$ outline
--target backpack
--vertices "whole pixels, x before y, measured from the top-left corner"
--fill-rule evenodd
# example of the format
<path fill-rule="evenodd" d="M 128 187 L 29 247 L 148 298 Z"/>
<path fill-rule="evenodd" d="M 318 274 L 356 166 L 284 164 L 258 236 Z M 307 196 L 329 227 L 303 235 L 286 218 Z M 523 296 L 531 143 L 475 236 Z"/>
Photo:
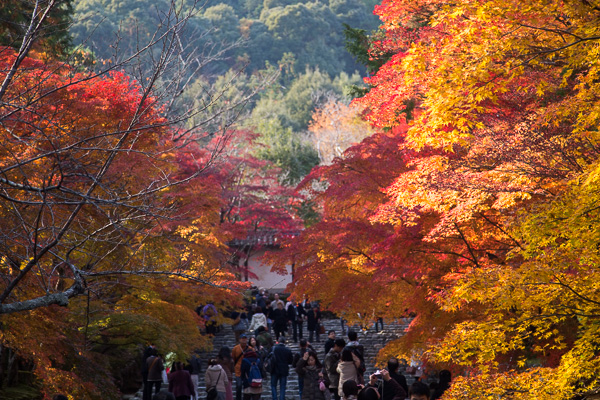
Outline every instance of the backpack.
<path fill-rule="evenodd" d="M 298 361 L 302 358 L 303 354 L 300 350 L 299 352 L 296 352 L 293 357 L 292 366 L 294 368 L 298 367 L 297 366 Z"/>
<path fill-rule="evenodd" d="M 274 354 L 272 350 L 266 357 L 264 363 L 264 370 L 272 374 L 275 372 L 276 363 L 276 359 Z"/>
<path fill-rule="evenodd" d="M 256 336 L 256 340 L 264 347 L 269 351 L 272 349 L 272 339 L 269 333 L 265 331 L 260 333 L 260 334 Z"/>
<path fill-rule="evenodd" d="M 259 367 L 258 366 L 255 361 L 251 361 L 247 359 L 245 360 L 251 364 L 250 369 L 248 375 L 248 379 L 250 387 L 257 388 L 261 388 L 262 386 L 262 374 Z"/>
<path fill-rule="evenodd" d="M 269 350 L 266 348 L 265 347 L 261 347 L 258 351 L 259 358 L 262 360 L 266 360 L 269 354 Z M 269 372 L 268 370 L 267 372 Z"/>

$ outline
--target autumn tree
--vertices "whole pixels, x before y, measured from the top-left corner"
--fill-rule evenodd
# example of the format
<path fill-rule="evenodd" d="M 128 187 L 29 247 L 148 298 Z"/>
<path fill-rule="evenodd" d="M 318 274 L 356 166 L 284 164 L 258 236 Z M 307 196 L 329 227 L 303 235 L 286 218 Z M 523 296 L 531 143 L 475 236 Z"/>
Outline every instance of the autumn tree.
<path fill-rule="evenodd" d="M 399 151 L 397 147 L 399 138 L 397 132 L 391 133 L 378 133 L 349 148 L 342 157 L 335 159 L 332 164 L 316 168 L 304 180 L 298 188 L 308 193 L 321 208 L 321 220 L 303 231 L 299 238 L 289 242 L 284 251 L 272 254 L 272 259 L 278 267 L 294 262 L 295 266 L 294 292 L 299 295 L 306 293 L 312 298 L 321 300 L 324 307 L 348 313 L 350 321 L 357 312 L 372 314 L 374 308 L 383 313 L 407 308 L 410 297 L 401 297 L 394 295 L 400 290 L 421 290 L 418 266 L 425 261 L 423 255 L 409 253 L 414 245 L 418 245 L 419 233 L 417 228 L 397 229 L 388 224 L 374 223 L 370 221 L 385 198 L 384 189 L 391 183 L 398 172 L 409 169 L 407 165 L 410 151 Z M 388 276 L 402 263 L 411 260 L 416 263 L 414 272 L 390 281 Z M 383 285 L 375 297 L 371 286 L 377 283 Z M 385 303 L 391 304 L 386 310 Z"/>
<path fill-rule="evenodd" d="M 7 386 L 15 383 L 16 362 L 27 363 L 46 399 L 58 391 L 70 393 L 77 398 L 119 398 L 114 378 L 125 360 L 136 360 L 140 344 L 154 342 L 183 360 L 191 351 L 206 344 L 199 334 L 202 324 L 193 311 L 194 306 L 210 301 L 219 293 L 223 307 L 240 300 L 235 290 L 240 288 L 230 270 L 225 242 L 231 237 L 217 229 L 221 203 L 218 184 L 209 171 L 231 135 L 229 113 L 237 115 L 239 106 L 251 98 L 251 93 L 228 104 L 215 107 L 215 99 L 222 95 L 207 86 L 201 102 L 183 107 L 178 101 L 190 79 L 185 67 L 197 72 L 208 60 L 181 54 L 180 30 L 195 10 L 175 6 L 160 15 L 160 28 L 131 55 L 116 55 L 111 64 L 97 63 L 91 70 L 69 66 L 70 58 L 57 60 L 46 56 L 36 46 L 59 2 L 35 2 L 25 33 L 17 48 L 3 47 L 0 52 L 0 185 L 2 232 L 0 239 L 2 257 L 0 298 L 3 327 L 0 337 L 3 366 Z M 219 117 L 228 124 L 209 124 Z M 193 115 L 194 125 L 184 124 Z M 204 146 L 212 137 L 214 145 Z"/>
<path fill-rule="evenodd" d="M 25 57 L 5 94 L 2 121 L 2 170 L 3 226 L 11 227 L 3 231 L 1 240 L 4 263 L 2 274 L 2 313 L 16 316 L 4 318 L 3 345 L 33 363 L 36 376 L 46 382 L 47 395 L 60 388 L 87 397 L 116 395 L 110 376 L 111 368 L 107 363 L 93 388 L 87 387 L 92 370 L 80 371 L 93 355 L 92 350 L 115 343 L 114 328 L 136 327 L 138 333 L 129 344 L 130 351 L 143 340 L 158 341 L 172 326 L 187 327 L 188 342 L 178 348 L 175 341 L 170 342 L 172 350 L 184 355 L 200 343 L 196 321 L 191 311 L 167 301 L 141 276 L 176 277 L 213 285 L 226 280 L 215 275 L 216 267 L 187 262 L 179 257 L 185 237 L 189 249 L 203 245 L 205 261 L 218 250 L 218 245 L 206 246 L 183 236 L 175 226 L 193 218 L 192 214 L 175 216 L 182 204 L 171 197 L 175 183 L 193 180 L 202 169 L 197 162 L 189 173 L 183 175 L 171 154 L 177 151 L 167 119 L 160 116 L 153 97 L 143 95 L 140 87 L 123 74 L 115 72 L 104 78 L 89 80 L 59 64 L 54 65 Z M 46 343 L 47 328 L 55 318 L 65 319 L 64 324 L 55 324 L 65 330 L 78 332 L 63 339 L 71 344 L 49 345 L 41 352 L 34 352 L 30 340 Z M 26 311 L 54 305 L 66 306 L 73 297 L 87 295 L 88 303 L 76 301 L 66 316 L 64 311 Z M 158 314 L 153 325 L 140 318 L 148 313 L 181 316 L 181 321 L 161 321 Z M 14 51 L 4 48 L 2 68 L 8 72 L 17 59 Z M 36 91 L 26 98 L 22 91 L 29 86 Z M 28 327 L 29 335 L 19 334 L 18 326 Z M 117 311 L 124 307 L 135 312 Z M 212 156 L 208 154 L 204 161 L 209 162 Z"/>
<path fill-rule="evenodd" d="M 534 2 L 528 3 L 505 1 L 459 3 L 385 1 L 375 9 L 384 22 L 384 35 L 371 42 L 370 57 L 385 59 L 375 75 L 366 80 L 371 90 L 357 102 L 366 107 L 368 119 L 376 126 L 399 133 L 395 146 L 405 154 L 405 167 L 395 169 L 383 190 L 387 196 L 377 198 L 373 206 L 360 196 L 347 206 L 369 204 L 371 228 L 385 226 L 400 231 L 416 230 L 411 243 L 393 240 L 390 248 L 403 248 L 408 252 L 401 261 L 385 260 L 372 273 L 382 273 L 387 287 L 416 273 L 423 289 L 420 294 L 399 286 L 396 295 L 422 305 L 406 336 L 388 348 L 391 354 L 420 357 L 431 364 L 469 372 L 468 378 L 460 378 L 445 397 L 461 399 L 490 396 L 517 398 L 570 398 L 597 390 L 595 301 L 595 192 L 597 163 L 595 78 L 597 66 L 592 56 L 598 37 L 594 20 L 597 10 L 591 3 Z M 300 250 L 312 246 L 314 256 L 304 265 L 338 266 L 339 277 L 311 269 L 295 286 L 308 291 L 310 284 L 359 280 L 348 265 L 363 265 L 357 261 L 348 262 L 342 251 L 330 249 L 350 237 L 348 228 L 340 226 L 328 233 L 329 241 L 302 237 Z M 334 192 L 358 179 L 351 151 L 335 164 L 350 167 L 327 177 L 324 205 L 352 197 Z M 385 311 L 385 301 L 354 295 L 347 306 L 338 305 L 324 290 L 312 289 L 337 311 L 368 303 Z M 363 247 L 364 257 L 377 266 L 376 250 Z M 398 317 L 405 311 L 398 307 L 388 313 Z M 398 156 L 386 159 L 391 169 Z M 375 162 L 369 175 L 377 176 Z M 419 254 L 424 262 L 413 262 Z"/>
<path fill-rule="evenodd" d="M 544 398 L 564 398 L 593 389 L 598 384 L 589 376 L 574 371 L 593 370 L 592 358 L 580 349 L 595 347 L 588 334 L 596 329 L 588 318 L 581 319 L 579 307 L 594 301 L 585 282 L 593 264 L 578 257 L 566 258 L 548 250 L 571 239 L 561 219 L 582 214 L 569 207 L 561 218 L 547 211 L 571 196 L 572 191 L 584 192 L 595 180 L 585 178 L 595 170 L 597 150 L 591 128 L 595 99 L 589 96 L 589 74 L 594 74 L 595 64 L 581 62 L 582 55 L 593 49 L 589 15 L 592 5 L 545 4 L 542 12 L 537 3 L 525 8 L 518 2 L 466 3 L 448 8 L 434 2 L 412 4 L 384 2 L 378 10 L 388 29 L 387 41 L 374 44 L 374 54 L 395 45 L 397 52 L 370 81 L 373 87 L 363 101 L 371 110 L 370 119 L 381 126 L 392 126 L 403 120 L 409 101 L 417 101 L 416 115 L 407 133 L 408 144 L 414 149 L 438 148 L 439 155 L 415 158 L 415 171 L 401 175 L 387 191 L 392 200 L 384 209 L 432 211 L 440 218 L 426 238 L 438 247 L 452 237 L 462 237 L 469 245 L 471 256 L 462 258 L 472 266 L 445 277 L 446 289 L 431 298 L 444 310 L 473 316 L 466 321 L 454 322 L 443 341 L 432 343 L 427 355 L 431 361 L 453 363 L 479 372 L 459 383 L 449 396 L 468 399 L 474 387 L 486 387 L 489 394 Z M 559 382 L 541 387 L 535 383 L 547 376 L 560 376 Z M 570 278 L 573 269 L 582 271 L 577 278 L 578 286 Z M 588 229 L 593 222 L 592 214 L 584 213 Z M 548 241 L 548 234 L 554 229 L 561 234 Z M 558 264 L 565 265 L 565 274 L 556 269 Z M 379 219 L 393 222 L 393 214 Z M 495 242 L 495 248 L 485 246 L 485 241 Z M 570 297 L 578 298 L 576 307 Z"/>
<path fill-rule="evenodd" d="M 309 125 L 309 130 L 312 134 L 311 138 L 320 158 L 322 164 L 330 164 L 335 157 L 340 157 L 348 147 L 359 142 L 372 133 L 371 127 L 361 119 L 360 111 L 358 107 L 346 104 L 342 101 L 332 98 L 313 113 L 312 121 Z"/>
<path fill-rule="evenodd" d="M 4 199 L 13 206 L 5 208 L 5 218 L 10 218 L 14 230 L 5 233 L 4 244 L 6 260 L 13 272 L 2 295 L 3 312 L 14 312 L 58 303 L 65 304 L 69 297 L 83 293 L 85 276 L 94 273 L 94 267 L 134 241 L 142 239 L 152 231 L 153 221 L 171 217 L 176 204 L 156 202 L 159 193 L 166 191 L 175 184 L 189 181 L 210 164 L 222 147 L 216 146 L 213 152 L 198 163 L 196 171 L 180 179 L 173 179 L 174 166 L 164 154 L 175 151 L 178 146 L 193 139 L 194 129 L 183 128 L 172 129 L 173 124 L 190 114 L 207 110 L 207 103 L 192 111 L 177 115 L 164 114 L 160 107 L 166 102 L 171 89 L 179 89 L 176 83 L 159 86 L 160 75 L 174 65 L 173 54 L 166 51 L 162 59 L 157 59 L 153 70 L 135 68 L 138 74 L 153 73 L 145 78 L 134 81 L 120 72 L 84 73 L 76 74 L 61 63 L 46 63 L 26 58 L 28 47 L 24 46 L 18 53 L 6 48 L 3 53 L 4 77 L 0 93 L 5 103 L 1 117 L 6 141 L 3 168 Z M 43 294 L 26 299 L 13 299 L 20 282 L 43 264 L 68 279 L 65 287 L 55 291 L 49 289 L 57 282 L 41 281 Z M 158 265 L 129 261 L 137 270 L 160 274 Z M 176 37 L 167 33 L 154 40 L 176 48 Z M 165 23 L 172 22 L 174 32 L 185 19 L 174 11 Z M 35 14 L 31 24 L 39 23 L 45 14 Z M 121 267 L 113 267 L 114 273 L 126 273 Z M 208 117 L 199 121 L 198 127 L 212 118 Z M 132 58 L 133 67 L 142 67 Z M 86 245 L 99 246 L 94 249 L 86 249 Z M 88 259 L 74 261 L 80 255 Z"/>

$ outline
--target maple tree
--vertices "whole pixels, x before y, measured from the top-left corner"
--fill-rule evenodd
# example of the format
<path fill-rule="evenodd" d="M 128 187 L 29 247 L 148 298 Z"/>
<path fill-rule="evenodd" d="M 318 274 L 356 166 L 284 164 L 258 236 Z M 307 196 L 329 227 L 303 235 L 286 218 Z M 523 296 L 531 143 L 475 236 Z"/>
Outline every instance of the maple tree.
<path fill-rule="evenodd" d="M 383 190 L 392 182 L 397 172 L 406 169 L 407 153 L 397 150 L 397 135 L 379 133 L 348 149 L 344 158 L 338 158 L 330 165 L 316 168 L 304 180 L 300 187 L 309 193 L 322 209 L 321 220 L 303 231 L 300 237 L 290 242 L 282 251 L 269 255 L 276 267 L 282 267 L 287 263 L 294 262 L 295 266 L 294 292 L 298 295 L 306 294 L 339 311 L 368 313 L 390 300 L 394 306 L 390 310 L 406 305 L 406 299 L 395 296 L 398 286 L 417 288 L 416 276 L 405 276 L 389 284 L 374 298 L 371 283 L 386 279 L 402 259 L 410 257 L 409 250 L 412 242 L 418 239 L 418 229 L 397 229 L 387 224 L 371 223 L 370 219 L 376 212 L 378 207 L 385 198 Z M 394 248 L 395 241 L 402 241 L 407 246 Z"/>
<path fill-rule="evenodd" d="M 366 108 L 366 117 L 377 127 L 388 129 L 397 136 L 390 145 L 398 154 L 390 155 L 380 149 L 368 149 L 369 139 L 348 152 L 329 169 L 316 170 L 326 181 L 321 196 L 324 220 L 332 224 L 307 233 L 288 248 L 288 259 L 297 260 L 302 275 L 294 288 L 298 294 L 307 291 L 336 311 L 364 311 L 400 317 L 406 308 L 418 312 L 406 335 L 383 353 L 420 358 L 432 365 L 470 372 L 444 395 L 448 400 L 501 395 L 513 398 L 567 398 L 592 392 L 598 387 L 596 351 L 596 207 L 597 135 L 595 47 L 598 35 L 594 20 L 598 11 L 592 3 L 492 1 L 488 2 L 384 1 L 376 9 L 385 25 L 371 43 L 370 57 L 383 59 L 377 73 L 367 79 L 369 93 L 355 101 Z M 382 167 L 390 174 L 376 191 L 357 172 L 369 171 L 365 176 L 380 177 Z M 404 251 L 401 257 L 387 260 L 376 245 Z M 385 296 L 391 287 L 404 303 Z M 374 297 L 371 282 L 382 283 Z M 341 288 L 333 297 L 330 287 Z"/>
<path fill-rule="evenodd" d="M 232 138 L 223 158 L 215 165 L 214 172 L 220 182 L 225 202 L 221 210 L 220 219 L 222 223 L 234 228 L 240 228 L 244 231 L 255 231 L 263 228 L 284 229 L 293 229 L 298 227 L 298 221 L 294 221 L 294 217 L 290 207 L 294 206 L 293 189 L 282 186 L 278 183 L 278 175 L 279 171 L 271 162 L 260 159 L 256 156 L 256 141 L 259 135 L 248 131 L 240 131 Z M 285 206 L 286 199 L 292 202 Z"/>
<path fill-rule="evenodd" d="M 152 228 L 146 219 L 159 217 L 159 208 L 169 212 L 169 204 L 154 204 L 149 200 L 174 182 L 170 177 L 174 169 L 168 159 L 161 160 L 160 155 L 173 146 L 165 125 L 166 121 L 152 105 L 153 98 L 139 93 L 139 87 L 122 74 L 114 73 L 110 78 L 72 83 L 82 77 L 54 72 L 53 67 L 26 58 L 21 66 L 31 73 L 18 75 L 4 93 L 2 172 L 3 198 L 7 205 L 3 211 L 4 224 L 13 228 L 3 233 L 6 285 L 1 296 L 3 313 L 27 310 L 51 304 L 66 304 L 67 298 L 83 293 L 86 277 L 111 271 L 101 266 L 103 262 L 111 265 L 111 256 L 124 257 L 123 250 L 148 236 Z M 39 297 L 29 294 L 29 299 L 21 299 L 16 290 L 21 283 L 27 281 L 32 274 L 41 277 Z M 16 60 L 15 56 L 5 49 L 3 62 L 5 71 Z M 37 88 L 34 99 L 22 97 L 22 90 Z M 59 284 L 66 286 L 57 290 Z"/>
<path fill-rule="evenodd" d="M 43 380 L 42 393 L 49 398 L 58 390 L 87 398 L 111 398 L 119 395 L 112 378 L 120 374 L 124 359 L 137 359 L 140 344 L 151 343 L 182 360 L 193 350 L 211 345 L 199 333 L 203 323 L 192 310 L 219 297 L 218 307 L 223 309 L 240 304 L 239 291 L 249 286 L 238 281 L 227 242 L 236 237 L 246 237 L 248 229 L 289 228 L 300 223 L 291 216 L 290 190 L 277 185 L 277 170 L 250 155 L 251 133 L 227 131 L 204 145 L 190 143 L 180 147 L 181 135 L 162 114 L 153 96 L 145 96 L 139 85 L 121 72 L 90 80 L 66 67 L 24 57 L 21 72 L 5 94 L 14 108 L 24 86 L 34 87 L 41 95 L 17 111 L 7 108 L 3 121 L 3 204 L 10 205 L 2 211 L 3 224 L 14 227 L 1 235 L 5 260 L 2 272 L 5 297 L 2 312 L 15 314 L 5 320 L 6 331 L 2 336 L 2 351 L 13 351 L 22 359 L 31 361 L 36 378 Z M 48 324 L 73 333 L 56 336 L 57 345 L 47 342 Z M 5 48 L 4 67 L 8 70 L 16 55 Z M 103 373 L 96 375 L 85 364 L 94 365 Z M 30 343 L 43 343 L 41 352 Z M 69 306 L 68 311 L 61 311 L 56 305 Z M 21 335 L 21 329 L 29 329 L 29 335 Z M 37 309 L 51 306 L 52 312 Z M 62 317 L 63 323 L 53 323 Z"/>
<path fill-rule="evenodd" d="M 191 107 L 183 108 L 177 103 L 189 80 L 185 70 L 190 59 L 179 57 L 179 30 L 193 14 L 193 3 L 183 10 L 175 5 L 161 16 L 161 27 L 137 53 L 125 57 L 115 56 L 114 64 L 80 72 L 63 62 L 39 59 L 39 52 L 32 50 L 59 3 L 52 2 L 38 6 L 30 17 L 30 27 L 19 49 L 2 48 L 1 120 L 5 140 L 2 165 L 4 200 L 12 206 L 3 209 L 3 216 L 14 229 L 3 234 L 8 271 L 5 291 L 0 295 L 3 313 L 26 310 L 51 304 L 66 304 L 69 298 L 84 292 L 86 278 L 135 273 L 170 275 L 164 264 L 145 252 L 154 239 L 183 221 L 193 220 L 199 212 L 188 207 L 183 214 L 180 205 L 186 201 L 185 194 L 173 194 L 181 184 L 190 182 L 204 174 L 220 153 L 232 132 L 227 114 L 239 115 L 239 107 L 261 88 L 259 83 L 242 97 L 216 107 L 216 100 L 233 84 L 221 84 L 217 94 L 209 87 L 203 89 L 203 98 Z M 18 287 L 37 268 L 50 269 L 39 285 L 41 291 L 38 298 L 32 293 L 16 301 Z M 216 136 L 215 144 L 198 150 L 185 150 L 185 145 Z M 185 151 L 190 159 L 184 169 L 176 158 Z M 208 61 L 195 58 L 192 73 Z M 218 202 L 206 196 L 206 204 L 213 205 Z M 156 53 L 156 45 L 162 45 L 163 54 Z M 178 253 L 163 251 L 159 254 L 172 256 Z M 227 122 L 210 125 L 216 118 Z M 185 275 L 202 282 L 204 277 Z M 192 115 L 194 119 L 191 125 L 184 124 Z M 215 184 L 204 180 L 200 187 Z"/>
<path fill-rule="evenodd" d="M 302 221 L 297 215 L 298 205 L 302 199 L 294 190 L 279 183 L 281 171 L 270 162 L 259 158 L 256 153 L 260 145 L 256 143 L 259 135 L 248 131 L 239 131 L 231 140 L 222 158 L 211 168 L 211 172 L 216 179 L 221 190 L 220 197 L 222 201 L 219 216 L 220 229 L 229 234 L 231 251 L 228 262 L 238 267 L 237 274 L 239 278 L 247 281 L 257 277 L 247 268 L 250 258 L 260 252 L 267 243 L 261 243 L 254 238 L 266 235 L 278 235 L 300 229 Z"/>
<path fill-rule="evenodd" d="M 434 3 L 421 4 L 429 23 L 380 72 L 375 80 L 377 87 L 364 98 L 375 111 L 370 116 L 379 123 L 394 124 L 409 98 L 418 99 L 416 117 L 406 135 L 412 147 L 434 146 L 447 151 L 446 155 L 416 160 L 417 171 L 400 177 L 389 191 L 395 207 L 428 209 L 441 214 L 440 221 L 429 234 L 429 240 L 439 243 L 457 234 L 463 235 L 465 222 L 492 222 L 506 234 L 491 237 L 500 245 L 472 268 L 462 271 L 444 294 L 434 298 L 447 310 L 470 313 L 476 308 L 478 317 L 456 325 L 445 339 L 430 352 L 432 359 L 489 369 L 501 376 L 506 367 L 502 365 L 503 355 L 513 354 L 513 365 L 526 378 L 532 361 L 552 371 L 543 373 L 560 375 L 560 383 L 545 388 L 546 395 L 555 398 L 568 395 L 569 390 L 585 392 L 597 384 L 588 377 L 577 373 L 576 362 L 591 367 L 579 348 L 593 346 L 586 337 L 593 325 L 572 320 L 578 312 L 570 304 L 570 296 L 583 296 L 590 289 L 583 280 L 577 288 L 555 271 L 559 256 L 544 257 L 545 262 L 520 261 L 525 254 L 542 250 L 532 237 L 549 235 L 538 224 L 515 230 L 521 224 L 518 219 L 530 214 L 539 223 L 537 212 L 542 209 L 529 204 L 543 204 L 570 192 L 573 178 L 582 179 L 595 163 L 597 151 L 589 131 L 582 135 L 589 117 L 577 107 L 593 107 L 593 103 L 580 101 L 581 96 L 589 99 L 585 82 L 594 69 L 582 67 L 580 57 L 589 47 L 563 51 L 581 43 L 575 30 L 585 27 L 584 10 L 556 3 L 565 20 L 555 19 L 550 9 L 524 8 L 516 2 L 497 3 L 493 6 L 465 3 L 450 10 Z M 414 10 L 401 3 L 384 3 L 380 11 L 385 18 L 390 18 L 391 40 L 397 41 L 398 31 L 408 29 L 408 16 L 415 16 Z M 482 225 L 472 231 L 473 254 L 482 254 Z M 399 89 L 403 94 L 384 104 L 380 96 Z M 542 395 L 542 390 L 523 386 L 523 396 Z M 581 342 L 564 332 L 564 327 L 577 327 Z M 575 43 L 565 45 L 562 35 L 573 35 Z M 551 221 L 557 217 L 541 213 Z M 456 52 L 457 48 L 474 50 Z M 498 218 L 488 217 L 493 211 Z M 545 359 L 554 356 L 560 361 Z"/>
<path fill-rule="evenodd" d="M 215 184 L 198 174 L 211 162 L 217 150 L 207 150 L 184 170 L 173 156 L 180 152 L 174 144 L 167 120 L 162 117 L 151 96 L 144 95 L 139 86 L 122 73 L 114 73 L 103 78 L 88 80 L 64 67 L 24 57 L 18 73 L 4 92 L 2 116 L 2 225 L 10 228 L 2 231 L 2 313 L 16 315 L 4 320 L 2 344 L 32 363 L 37 378 L 44 382 L 41 389 L 49 399 L 57 389 L 87 398 L 107 398 L 118 395 L 110 374 L 118 368 L 109 364 L 112 351 L 102 350 L 104 357 L 98 357 L 99 348 L 136 350 L 145 341 L 162 343 L 164 351 L 171 351 L 183 357 L 203 342 L 197 329 L 200 322 L 192 311 L 195 306 L 207 301 L 217 293 L 212 290 L 176 302 L 171 291 L 193 291 L 192 282 L 236 288 L 234 277 L 223 270 L 224 236 L 219 237 L 205 220 L 211 214 L 202 207 L 211 207 L 216 221 L 220 202 L 204 193 L 200 200 L 186 210 L 184 202 L 192 190 L 202 190 Z M 2 70 L 9 71 L 17 56 L 9 49 L 3 49 Z M 88 301 L 77 301 L 65 312 L 52 305 L 67 306 L 69 299 L 86 294 Z M 191 181 L 191 188 L 179 192 L 176 184 Z M 51 312 L 27 311 L 49 306 L 53 307 Z M 95 365 L 105 373 L 94 376 L 95 370 L 85 365 Z M 63 329 L 63 334 L 49 333 L 49 329 Z M 155 285 L 147 280 L 152 275 L 158 279 Z M 182 278 L 181 284 L 164 280 Z M 124 345 L 122 337 L 130 338 L 138 333 Z M 235 301 L 235 294 L 228 301 Z"/>

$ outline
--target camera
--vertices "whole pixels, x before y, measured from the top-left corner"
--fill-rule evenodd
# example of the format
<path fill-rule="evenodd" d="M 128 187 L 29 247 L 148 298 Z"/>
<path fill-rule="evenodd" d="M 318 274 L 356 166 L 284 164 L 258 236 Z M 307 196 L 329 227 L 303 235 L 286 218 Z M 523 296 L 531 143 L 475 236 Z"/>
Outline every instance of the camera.
<path fill-rule="evenodd" d="M 379 379 L 381 379 L 382 375 L 382 371 L 380 370 L 376 370 L 378 371 L 375 371 L 373 375 Z"/>

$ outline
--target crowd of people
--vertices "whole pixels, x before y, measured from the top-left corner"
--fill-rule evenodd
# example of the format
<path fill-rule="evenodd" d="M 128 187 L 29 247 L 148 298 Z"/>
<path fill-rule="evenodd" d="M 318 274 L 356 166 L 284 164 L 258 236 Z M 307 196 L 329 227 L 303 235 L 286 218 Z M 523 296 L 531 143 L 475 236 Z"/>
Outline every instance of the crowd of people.
<path fill-rule="evenodd" d="M 240 332 L 248 332 L 256 336 L 260 334 L 259 329 L 263 328 L 268 332 L 273 332 L 276 340 L 287 335 L 296 343 L 302 338 L 305 325 L 310 341 L 316 340 L 318 343 L 323 329 L 321 322 L 322 316 L 318 303 L 312 303 L 305 297 L 300 301 L 290 301 L 284 302 L 276 292 L 273 296 L 273 300 L 269 300 L 269 294 L 264 288 L 260 288 L 251 306 L 244 310 L 232 313 L 231 317 L 234 321 L 233 328 L 238 340 Z"/>
<path fill-rule="evenodd" d="M 327 331 L 327 339 L 324 343 L 324 357 L 321 361 L 312 343 L 314 338 L 318 343 L 322 332 L 321 315 L 318 304 L 311 304 L 306 298 L 299 302 L 289 301 L 285 304 L 276 293 L 270 302 L 265 290 L 260 288 L 252 308 L 236 311 L 230 315 L 237 344 L 231 349 L 225 346 L 221 348 L 216 358 L 209 360 L 205 375 L 206 395 L 198 394 L 198 377 L 201 366 L 197 357 L 192 357 L 187 366 L 175 362 L 167 376 L 162 358 L 154 347 L 150 346 L 144 354 L 143 371 L 144 386 L 143 400 L 196 400 L 200 398 L 208 400 L 260 400 L 264 389 L 270 387 L 272 400 L 286 400 L 288 375 L 292 372 L 298 375 L 298 393 L 293 394 L 294 400 L 297 396 L 302 400 L 437 400 L 449 386 L 451 378 L 449 371 L 442 371 L 439 382 L 433 388 L 418 380 L 409 387 L 405 376 L 399 372 L 400 362 L 394 358 L 389 360 L 386 368 L 364 378 L 366 370 L 363 345 L 358 341 L 358 333 L 351 329 L 347 329 L 347 339 L 337 338 L 334 330 Z M 299 342 L 299 350 L 294 354 L 286 345 L 286 333 L 293 342 Z M 306 321 L 309 339 L 303 336 L 303 326 Z M 159 390 L 163 381 L 168 381 L 168 390 Z M 215 324 L 210 323 L 210 334 L 214 334 Z M 216 314 L 209 306 L 211 321 Z"/>
<path fill-rule="evenodd" d="M 409 386 L 404 375 L 399 372 L 400 363 L 395 357 L 388 361 L 387 368 L 369 376 L 366 382 L 364 378 L 365 370 L 364 349 L 357 339 L 357 332 L 348 330 L 348 340 L 335 337 L 335 331 L 328 332 L 328 338 L 324 346 L 326 350 L 324 359 L 320 360 L 317 352 L 311 343 L 305 339 L 300 339 L 300 349 L 294 354 L 286 345 L 285 336 L 280 336 L 272 347 L 262 344 L 256 337 L 240 334 L 239 343 L 232 349 L 229 365 L 233 365 L 233 379 L 232 386 L 235 390 L 235 400 L 259 400 L 264 387 L 270 386 L 272 400 L 285 400 L 288 375 L 294 372 L 298 375 L 298 393 L 293 393 L 293 399 L 297 396 L 302 400 L 405 400 L 438 400 L 450 384 L 450 373 L 444 370 L 440 375 L 440 383 L 433 388 L 418 380 Z M 224 400 L 234 400 L 232 388 L 232 397 Z M 256 384 L 257 376 L 261 384 Z M 270 375 L 270 380 L 265 379 Z"/>
<path fill-rule="evenodd" d="M 250 332 L 254 334 L 258 334 L 257 330 L 261 327 L 273 332 L 276 339 L 287 334 L 294 337 L 292 341 L 296 342 L 303 337 L 303 329 L 305 325 L 310 341 L 315 340 L 319 343 L 322 330 L 321 320 L 322 316 L 318 303 L 312 303 L 305 297 L 302 301 L 296 302 L 289 300 L 285 302 L 279 298 L 279 294 L 275 293 L 272 300 L 269 299 L 269 294 L 264 288 L 260 288 L 253 302 L 245 309 L 231 313 L 230 318 L 234 319 L 233 326 L 237 342 L 240 332 Z M 196 307 L 196 313 L 203 319 L 207 335 L 215 335 L 219 328 L 217 323 L 218 311 L 213 304 Z"/>

